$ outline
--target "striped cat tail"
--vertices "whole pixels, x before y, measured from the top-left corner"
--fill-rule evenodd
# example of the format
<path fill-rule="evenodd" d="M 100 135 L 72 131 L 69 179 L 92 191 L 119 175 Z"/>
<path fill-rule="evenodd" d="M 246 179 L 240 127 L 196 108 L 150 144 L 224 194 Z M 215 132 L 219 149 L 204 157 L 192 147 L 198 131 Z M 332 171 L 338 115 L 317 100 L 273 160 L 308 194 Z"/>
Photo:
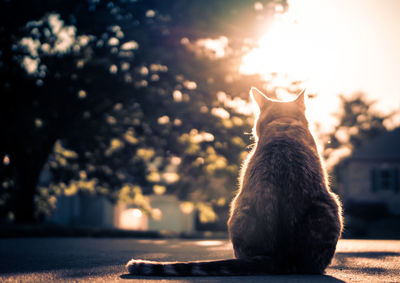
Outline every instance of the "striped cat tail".
<path fill-rule="evenodd" d="M 133 275 L 146 276 L 223 276 L 244 275 L 267 274 L 279 273 L 271 257 L 260 256 L 246 259 L 233 259 L 209 261 L 176 262 L 162 262 L 131 259 L 126 265 L 129 273 Z"/>

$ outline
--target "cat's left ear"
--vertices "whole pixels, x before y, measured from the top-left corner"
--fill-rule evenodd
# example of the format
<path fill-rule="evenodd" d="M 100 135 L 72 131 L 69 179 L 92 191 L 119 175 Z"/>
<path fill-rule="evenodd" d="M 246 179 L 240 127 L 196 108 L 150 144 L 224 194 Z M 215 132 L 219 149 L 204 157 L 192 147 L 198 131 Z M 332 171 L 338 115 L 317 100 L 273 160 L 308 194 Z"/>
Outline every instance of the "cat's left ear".
<path fill-rule="evenodd" d="M 258 105 L 259 109 L 261 109 L 265 104 L 269 102 L 268 96 L 267 98 L 266 95 L 265 95 L 260 91 L 256 88 L 254 87 L 252 87 L 250 91 L 250 95 L 253 101 Z"/>
<path fill-rule="evenodd" d="M 305 106 L 305 91 L 307 90 L 303 89 L 298 95 L 296 99 L 295 98 L 295 103 L 300 106 L 304 111 L 306 107 Z"/>

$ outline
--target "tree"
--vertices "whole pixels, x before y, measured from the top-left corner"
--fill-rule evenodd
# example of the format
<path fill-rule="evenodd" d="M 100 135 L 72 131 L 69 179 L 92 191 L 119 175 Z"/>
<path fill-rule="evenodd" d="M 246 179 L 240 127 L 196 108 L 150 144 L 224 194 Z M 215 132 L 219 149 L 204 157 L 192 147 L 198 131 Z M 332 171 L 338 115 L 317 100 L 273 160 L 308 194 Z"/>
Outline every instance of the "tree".
<path fill-rule="evenodd" d="M 213 203 L 224 204 L 224 198 L 234 190 L 238 168 L 246 143 L 241 136 L 244 131 L 250 132 L 246 104 L 249 85 L 262 83 L 258 76 L 246 77 L 237 73 L 241 56 L 262 30 L 260 18 L 271 16 L 271 4 L 285 6 L 285 2 L 263 1 L 265 10 L 254 9 L 254 1 L 163 1 L 159 0 L 149 1 L 70 1 L 56 0 L 24 3 L 23 11 L 17 1 L 1 1 L 0 6 L 0 86 L 2 95 L 1 112 L 0 156 L 4 159 L 1 165 L 2 201 L 2 215 L 14 211 L 17 222 L 32 222 L 34 218 L 34 199 L 40 174 L 44 166 L 53 172 L 53 187 L 39 191 L 39 196 L 83 189 L 104 194 L 115 200 L 123 195 L 132 199 L 151 190 L 172 192 L 182 198 L 202 201 L 204 207 Z"/>
<path fill-rule="evenodd" d="M 336 168 L 344 158 L 348 157 L 353 150 L 372 138 L 387 131 L 384 122 L 391 118 L 394 113 L 384 114 L 374 109 L 375 102 L 367 99 L 362 92 L 356 93 L 349 97 L 342 95 L 339 96 L 341 107 L 340 105 L 341 112 L 337 114 L 337 123 L 332 132 L 323 137 L 324 147 L 323 156 L 326 161 L 329 170 L 335 172 Z"/>

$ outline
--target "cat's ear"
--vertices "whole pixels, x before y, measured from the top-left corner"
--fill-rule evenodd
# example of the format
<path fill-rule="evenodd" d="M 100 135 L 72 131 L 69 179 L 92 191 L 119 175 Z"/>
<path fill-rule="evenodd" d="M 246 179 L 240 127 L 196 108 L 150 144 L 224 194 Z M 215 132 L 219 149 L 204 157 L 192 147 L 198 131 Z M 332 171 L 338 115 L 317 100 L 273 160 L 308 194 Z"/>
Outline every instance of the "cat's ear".
<path fill-rule="evenodd" d="M 300 106 L 304 111 L 306 107 L 305 106 L 305 91 L 307 90 L 303 89 L 298 95 L 296 99 L 295 98 L 295 103 Z"/>
<path fill-rule="evenodd" d="M 260 109 L 267 103 L 270 101 L 268 97 L 267 97 L 260 91 L 257 88 L 253 87 L 252 87 L 250 91 L 250 95 L 253 101 L 257 104 Z"/>

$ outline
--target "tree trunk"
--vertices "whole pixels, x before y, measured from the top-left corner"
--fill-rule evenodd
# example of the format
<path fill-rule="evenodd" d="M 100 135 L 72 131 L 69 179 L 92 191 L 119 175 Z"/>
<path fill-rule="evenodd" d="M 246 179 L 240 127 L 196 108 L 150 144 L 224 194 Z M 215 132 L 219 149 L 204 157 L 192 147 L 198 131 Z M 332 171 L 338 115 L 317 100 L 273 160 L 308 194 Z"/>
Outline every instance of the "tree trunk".
<path fill-rule="evenodd" d="M 35 211 L 34 204 L 34 195 L 35 191 L 32 189 L 35 187 L 30 184 L 30 189 L 25 183 L 22 188 L 17 190 L 16 193 L 14 200 L 15 200 L 15 223 L 20 223 L 18 224 L 27 223 L 33 223 L 35 222 L 34 211 Z"/>
<path fill-rule="evenodd" d="M 33 223 L 36 221 L 35 216 L 35 206 L 34 199 L 39 178 L 43 166 L 47 159 L 48 155 L 43 152 L 41 153 L 31 154 L 27 153 L 23 154 L 18 154 L 15 156 L 14 163 L 16 174 L 15 178 L 16 184 L 14 195 L 15 223 Z"/>
<path fill-rule="evenodd" d="M 15 217 L 15 223 L 31 223 L 35 222 L 35 218 L 34 214 L 35 210 L 34 201 L 34 197 L 36 192 L 36 188 L 40 172 L 39 165 L 38 163 L 35 167 L 31 160 L 26 160 L 24 164 L 17 164 L 17 173 L 16 188 L 14 197 Z"/>

